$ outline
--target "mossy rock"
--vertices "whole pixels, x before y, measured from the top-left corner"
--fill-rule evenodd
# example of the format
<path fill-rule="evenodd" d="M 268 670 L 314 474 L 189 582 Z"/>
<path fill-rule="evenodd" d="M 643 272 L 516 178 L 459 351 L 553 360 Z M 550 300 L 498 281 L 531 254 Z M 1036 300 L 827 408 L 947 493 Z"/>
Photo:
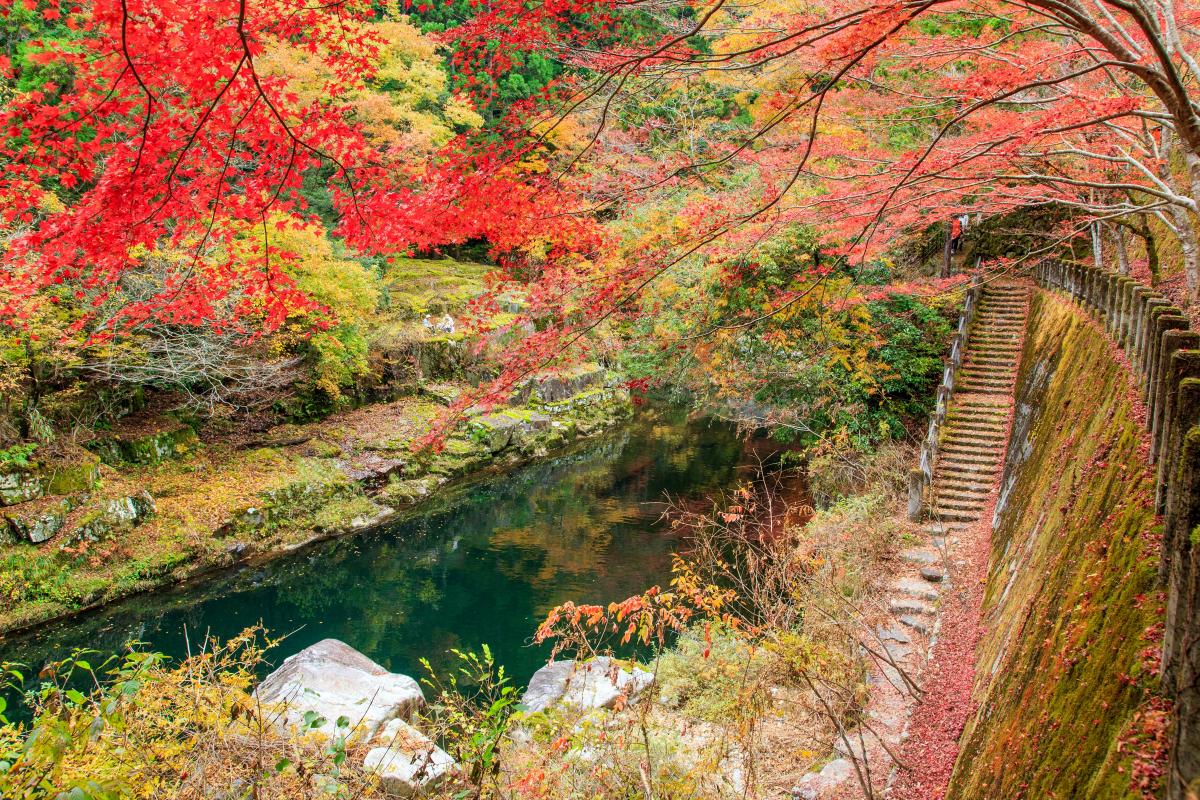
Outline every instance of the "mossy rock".
<path fill-rule="evenodd" d="M 260 502 L 236 511 L 228 521 L 218 529 L 217 534 L 223 536 L 248 534 L 261 538 L 280 528 L 291 527 L 304 527 L 330 503 L 362 497 L 362 487 L 339 474 L 330 475 L 297 481 L 259 493 Z"/>
<path fill-rule="evenodd" d="M 147 491 L 143 490 L 132 495 L 106 499 L 97 507 L 85 513 L 70 532 L 63 537 L 62 547 L 69 547 L 85 542 L 99 542 L 107 539 L 116 533 L 128 530 L 142 524 L 156 513 L 156 505 L 154 499 Z"/>
<path fill-rule="evenodd" d="M 39 544 L 49 540 L 65 527 L 70 513 L 86 501 L 88 495 L 69 495 L 64 497 L 46 499 L 41 502 L 35 502 L 13 507 L 3 515 L 7 526 L 7 543 L 28 542 L 34 544 Z"/>
<path fill-rule="evenodd" d="M 380 494 L 380 499 L 389 504 L 395 506 L 413 504 L 430 496 L 434 490 L 444 482 L 437 476 L 428 475 L 420 478 L 400 479 L 394 476 L 382 490 Z"/>
<path fill-rule="evenodd" d="M 0 472 L 0 506 L 9 506 L 26 502 L 50 495 L 64 495 L 89 491 L 99 483 L 99 459 L 91 453 L 81 452 L 68 459 L 33 463 L 23 467 L 11 466 Z"/>
<path fill-rule="evenodd" d="M 181 457 L 195 450 L 199 445 L 199 439 L 192 427 L 180 423 L 155 432 L 133 435 L 117 435 L 96 440 L 87 444 L 88 448 L 99 455 L 103 462 L 111 466 L 134 465 L 151 465 Z"/>

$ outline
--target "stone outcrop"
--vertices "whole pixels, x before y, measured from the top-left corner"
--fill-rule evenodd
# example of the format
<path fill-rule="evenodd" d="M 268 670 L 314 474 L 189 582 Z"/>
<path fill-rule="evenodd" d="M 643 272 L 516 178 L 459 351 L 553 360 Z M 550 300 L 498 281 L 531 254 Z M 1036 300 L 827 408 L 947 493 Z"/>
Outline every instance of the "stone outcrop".
<path fill-rule="evenodd" d="M 368 740 L 375 738 L 391 720 L 410 720 L 426 701 L 417 682 L 409 676 L 390 672 L 358 651 L 336 639 L 325 639 L 289 657 L 255 689 L 255 698 L 277 709 L 274 719 L 278 725 L 299 730 L 312 730 L 331 737 L 347 731 Z"/>
<path fill-rule="evenodd" d="M 68 515 L 86 499 L 86 495 L 69 495 L 61 497 L 52 498 L 11 507 L 4 512 L 4 519 L 8 529 L 8 540 L 13 543 L 24 542 L 39 544 L 52 538 L 66 526 Z"/>
<path fill-rule="evenodd" d="M 581 709 L 614 708 L 622 698 L 628 703 L 654 683 L 653 674 L 635 667 L 630 670 L 622 669 L 614 659 L 603 656 L 585 662 L 570 660 L 555 661 L 540 669 L 534 674 L 526 691 L 522 697 L 522 704 L 529 713 L 537 713 L 559 704 Z"/>
<path fill-rule="evenodd" d="M 152 432 L 117 434 L 95 440 L 86 444 L 87 448 L 97 454 L 104 463 L 114 466 L 131 465 L 151 465 L 183 456 L 199 447 L 199 440 L 193 428 L 182 423 L 174 422 Z"/>
<path fill-rule="evenodd" d="M 72 546 L 81 542 L 98 542 L 109 538 L 115 533 L 131 529 L 143 523 L 152 517 L 156 510 L 155 501 L 147 491 L 143 490 L 134 494 L 105 500 L 96 508 L 84 513 L 78 522 L 64 539 L 63 546 Z"/>
<path fill-rule="evenodd" d="M 68 459 L 0 467 L 0 506 L 10 506 L 48 496 L 65 495 L 92 490 L 99 481 L 99 459 L 91 453 L 81 452 L 73 455 Z"/>

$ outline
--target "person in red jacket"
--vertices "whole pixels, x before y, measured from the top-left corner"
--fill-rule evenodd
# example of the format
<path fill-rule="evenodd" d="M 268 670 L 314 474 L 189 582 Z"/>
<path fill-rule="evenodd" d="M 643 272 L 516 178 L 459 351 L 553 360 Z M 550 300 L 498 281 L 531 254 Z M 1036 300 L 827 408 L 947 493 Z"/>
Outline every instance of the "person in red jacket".
<path fill-rule="evenodd" d="M 954 216 L 951 221 L 951 227 L 950 231 L 951 239 L 951 253 L 956 253 L 960 246 L 961 239 L 963 232 L 963 224 L 960 216 Z"/>

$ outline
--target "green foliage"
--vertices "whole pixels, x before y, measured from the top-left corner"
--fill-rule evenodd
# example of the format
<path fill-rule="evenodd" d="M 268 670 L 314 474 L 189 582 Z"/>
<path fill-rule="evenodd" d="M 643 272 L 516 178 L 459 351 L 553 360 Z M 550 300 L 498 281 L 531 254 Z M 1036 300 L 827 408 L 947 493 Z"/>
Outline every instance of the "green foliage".
<path fill-rule="evenodd" d="M 71 582 L 71 573 L 69 565 L 52 554 L 45 554 L 32 547 L 20 546 L 4 549 L 0 554 L 0 607 L 12 607 L 18 604 L 50 601 L 73 605 L 77 598 Z"/>
<path fill-rule="evenodd" d="M 806 447 L 827 446 L 870 452 L 880 443 L 904 437 L 908 428 L 929 412 L 942 365 L 941 359 L 952 330 L 953 296 L 927 298 L 904 286 L 888 285 L 891 265 L 882 262 L 851 271 L 822 253 L 811 230 L 796 228 L 785 232 L 742 259 L 712 267 L 699 266 L 691 274 L 659 284 L 655 313 L 636 326 L 633 338 L 662 342 L 666 346 L 633 348 L 624 364 L 635 377 L 662 381 L 689 394 L 698 407 L 733 417 L 749 427 L 767 426 L 779 439 L 799 442 Z M 682 339 L 697 342 L 684 353 L 672 345 Z"/>
<path fill-rule="evenodd" d="M 0 450 L 0 468 L 24 468 L 29 466 L 31 462 L 31 457 L 38 447 L 38 443 L 20 443 Z"/>
<path fill-rule="evenodd" d="M 771 681 L 778 679 L 779 665 L 770 652 L 759 647 L 728 626 L 714 623 L 707 626 L 694 626 L 680 635 L 672 648 L 665 650 L 659 658 L 656 671 L 661 700 L 691 717 L 721 724 L 745 714 L 757 715 L 770 706 L 771 696 L 765 689 Z M 748 699 L 744 690 L 747 686 L 755 690 Z"/>
<path fill-rule="evenodd" d="M 453 649 L 449 651 L 458 659 L 458 666 L 440 677 L 426 659 L 420 659 L 428 674 L 422 681 L 432 690 L 434 697 L 427 713 L 429 722 L 449 753 L 465 767 L 472 785 L 479 786 L 486 779 L 498 773 L 500 766 L 499 746 L 517 709 L 518 695 L 501 665 L 497 666 L 489 647 L 484 643 L 481 654 Z"/>

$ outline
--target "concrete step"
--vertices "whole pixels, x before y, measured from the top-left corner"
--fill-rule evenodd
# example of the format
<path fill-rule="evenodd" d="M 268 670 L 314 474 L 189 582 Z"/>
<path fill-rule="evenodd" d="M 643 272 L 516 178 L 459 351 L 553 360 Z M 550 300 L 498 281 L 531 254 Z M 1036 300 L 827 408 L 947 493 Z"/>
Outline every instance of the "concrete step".
<path fill-rule="evenodd" d="M 954 480 L 944 474 L 936 490 L 940 497 L 948 492 L 964 496 L 985 496 L 990 490 L 991 481 L 976 481 Z"/>
<path fill-rule="evenodd" d="M 939 467 L 937 471 L 949 475 L 956 475 L 963 478 L 967 478 L 971 476 L 994 476 L 999 462 L 979 463 L 944 458 L 939 460 Z"/>
<path fill-rule="evenodd" d="M 973 369 L 966 369 L 961 372 L 958 377 L 959 381 L 990 383 L 994 383 L 1007 385 L 1015 379 L 1015 375 L 991 370 Z"/>
<path fill-rule="evenodd" d="M 971 422 L 958 417 L 949 419 L 946 426 L 948 430 L 954 433 L 961 432 L 968 435 L 973 434 L 986 436 L 990 435 L 1003 437 L 1006 431 L 1007 423 L 1007 414 L 993 419 L 981 419 Z"/>
<path fill-rule="evenodd" d="M 983 500 L 975 500 L 967 502 L 949 499 L 939 495 L 933 501 L 931 505 L 935 514 L 940 515 L 952 514 L 957 515 L 961 514 L 966 519 L 978 519 L 984 508 L 985 504 Z"/>
<path fill-rule="evenodd" d="M 988 441 L 984 442 L 967 440 L 957 437 L 952 438 L 943 438 L 940 446 L 941 452 L 958 452 L 971 453 L 979 455 L 993 455 L 1000 449 L 996 441 Z"/>
<path fill-rule="evenodd" d="M 983 492 L 974 492 L 966 491 L 958 487 L 952 487 L 948 485 L 943 485 L 935 488 L 935 495 L 939 503 L 945 502 L 962 507 L 980 507 L 987 501 L 987 494 Z"/>
<path fill-rule="evenodd" d="M 981 475 L 977 474 L 963 475 L 947 472 L 935 473 L 935 491 L 950 491 L 980 495 L 985 495 L 990 492 L 994 481 L 994 475 Z"/>
<path fill-rule="evenodd" d="M 953 509 L 949 509 L 935 508 L 932 514 L 939 519 L 948 520 L 957 520 L 967 522 L 974 522 L 979 520 L 980 514 L 975 511 L 961 511 Z"/>
<path fill-rule="evenodd" d="M 996 354 L 983 351 L 977 352 L 968 352 L 963 361 L 964 366 L 975 364 L 982 366 L 986 366 L 990 365 L 1000 369 L 1010 370 L 1016 368 L 1018 360 L 1017 358 L 1002 354 Z"/>
<path fill-rule="evenodd" d="M 1005 426 L 1002 422 L 998 421 L 994 424 L 990 423 L 969 426 L 963 422 L 955 424 L 949 423 L 944 426 L 947 437 L 960 437 L 968 440 L 980 442 L 993 442 L 1002 443 L 1004 438 Z"/>

